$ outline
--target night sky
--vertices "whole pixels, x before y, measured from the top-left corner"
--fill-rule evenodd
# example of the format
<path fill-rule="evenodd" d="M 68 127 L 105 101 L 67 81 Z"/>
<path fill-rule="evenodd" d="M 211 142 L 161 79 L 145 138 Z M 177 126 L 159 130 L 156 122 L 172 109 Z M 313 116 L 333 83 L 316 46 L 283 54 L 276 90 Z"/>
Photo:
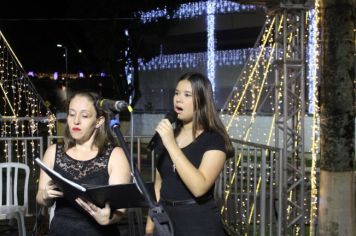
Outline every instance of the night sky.
<path fill-rule="evenodd" d="M 68 47 L 68 66 L 69 72 L 76 72 L 80 69 L 90 72 L 98 72 L 108 70 L 111 61 L 119 60 L 122 56 L 122 50 L 127 46 L 127 40 L 124 36 L 124 29 L 133 29 L 137 31 L 139 23 L 133 16 L 137 10 L 151 9 L 168 4 L 177 5 L 173 1 L 131 0 L 131 2 L 115 0 L 99 0 L 95 1 L 85 0 L 53 0 L 49 1 L 41 0 L 30 0 L 24 1 L 14 0 L 2 1 L 0 21 L 0 29 L 6 38 L 27 71 L 46 72 L 60 71 L 65 69 L 64 49 L 55 47 L 58 42 Z M 84 54 L 78 54 L 77 49 L 82 49 Z M 143 49 L 139 48 L 144 55 Z"/>

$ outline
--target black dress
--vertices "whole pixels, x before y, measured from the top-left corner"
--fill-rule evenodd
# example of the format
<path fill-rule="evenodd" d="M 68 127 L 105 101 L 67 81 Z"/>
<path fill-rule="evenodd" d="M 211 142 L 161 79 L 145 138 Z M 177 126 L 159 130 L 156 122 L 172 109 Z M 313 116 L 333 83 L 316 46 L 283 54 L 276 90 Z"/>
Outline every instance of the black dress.
<path fill-rule="evenodd" d="M 87 213 L 74 202 L 70 202 L 63 198 L 58 198 L 56 201 L 56 206 L 54 216 L 51 222 L 48 236 L 115 236 L 120 235 L 117 224 L 115 224 L 104 226 L 100 225 Z M 78 161 L 65 154 L 63 145 L 57 145 L 54 169 L 65 177 L 79 184 L 98 185 L 107 185 L 109 180 L 108 169 L 108 164 L 110 155 L 114 147 L 108 147 L 104 154 L 87 161 Z"/>
<path fill-rule="evenodd" d="M 174 170 L 172 161 L 165 150 L 158 159 L 157 163 L 157 167 L 162 179 L 162 183 L 160 193 L 160 200 L 164 208 L 172 221 L 174 229 L 174 236 L 219 236 L 225 235 L 219 211 L 213 197 L 214 189 L 215 185 L 213 185 L 205 195 L 198 199 L 194 197 L 185 185 L 179 176 Z M 220 150 L 226 153 L 225 145 L 223 137 L 216 132 L 209 132 L 205 131 L 197 137 L 195 141 L 181 149 L 185 155 L 196 168 L 198 168 L 206 151 L 213 150 Z M 172 203 L 177 201 L 190 201 L 186 204 L 180 204 L 172 206 Z M 192 204 L 194 199 L 196 203 Z"/>

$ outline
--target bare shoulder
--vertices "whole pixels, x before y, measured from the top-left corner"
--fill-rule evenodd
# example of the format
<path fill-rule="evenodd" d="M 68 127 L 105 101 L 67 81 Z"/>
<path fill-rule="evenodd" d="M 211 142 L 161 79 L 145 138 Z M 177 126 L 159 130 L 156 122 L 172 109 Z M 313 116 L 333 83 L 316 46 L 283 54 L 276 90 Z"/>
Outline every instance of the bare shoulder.
<path fill-rule="evenodd" d="M 130 171 L 131 168 L 122 148 L 118 147 L 115 147 L 112 152 L 109 159 L 108 168 L 110 179 L 110 183 L 129 183 L 131 178 Z M 116 179 L 115 181 L 112 179 Z"/>
<path fill-rule="evenodd" d="M 111 153 L 109 161 L 109 166 L 111 162 L 112 163 L 116 163 L 121 162 L 119 163 L 126 162 L 127 162 L 127 159 L 125 154 L 122 148 L 118 147 L 115 147 Z"/>
<path fill-rule="evenodd" d="M 120 147 L 114 147 L 112 152 L 110 158 L 115 157 L 121 157 L 119 158 L 125 157 L 125 155 L 123 149 Z"/>
<path fill-rule="evenodd" d="M 43 157 L 44 164 L 45 162 L 48 166 L 53 167 L 55 158 L 56 148 L 57 145 L 55 144 L 50 145 L 48 148 L 47 148 Z"/>

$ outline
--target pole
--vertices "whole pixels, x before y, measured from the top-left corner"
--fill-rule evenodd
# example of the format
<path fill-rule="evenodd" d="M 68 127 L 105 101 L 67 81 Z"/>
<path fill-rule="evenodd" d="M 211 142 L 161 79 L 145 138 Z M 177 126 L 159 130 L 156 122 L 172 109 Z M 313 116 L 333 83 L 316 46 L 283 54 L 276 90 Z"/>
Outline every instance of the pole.
<path fill-rule="evenodd" d="M 66 46 L 64 46 L 65 52 L 65 66 L 66 78 L 68 74 L 68 51 Z"/>
<path fill-rule="evenodd" d="M 67 46 L 61 44 L 57 44 L 57 47 L 62 48 L 64 49 L 65 63 L 65 74 L 64 79 L 65 93 L 65 97 L 67 100 L 68 96 L 67 90 L 68 88 L 68 81 L 67 83 L 68 75 L 68 60 L 69 62 L 68 54 L 68 50 Z"/>
<path fill-rule="evenodd" d="M 65 86 L 65 95 L 67 100 L 68 98 L 68 50 L 66 46 L 64 46 L 65 52 L 65 73 L 66 73 L 64 82 Z"/>
<path fill-rule="evenodd" d="M 139 189 L 140 189 L 148 204 L 149 208 L 148 214 L 151 218 L 154 223 L 157 235 L 162 236 L 174 236 L 173 227 L 172 223 L 167 213 L 164 209 L 161 203 L 156 203 L 153 198 L 148 191 L 140 174 L 138 170 L 136 165 L 134 164 L 133 157 L 131 156 L 125 140 L 120 130 L 120 127 L 118 121 L 111 126 L 111 128 L 119 142 L 121 147 L 123 150 L 128 160 L 131 165 L 132 170 L 131 170 L 134 181 Z"/>

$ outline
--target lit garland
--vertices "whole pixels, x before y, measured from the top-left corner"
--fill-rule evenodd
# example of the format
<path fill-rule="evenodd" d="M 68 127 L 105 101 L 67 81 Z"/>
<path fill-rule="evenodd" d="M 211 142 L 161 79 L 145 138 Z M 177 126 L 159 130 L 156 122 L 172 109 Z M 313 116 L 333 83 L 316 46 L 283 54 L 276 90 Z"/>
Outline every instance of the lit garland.
<path fill-rule="evenodd" d="M 139 69 L 141 71 L 163 70 L 168 69 L 177 69 L 195 68 L 200 65 L 204 65 L 208 59 L 208 56 L 206 52 L 202 52 L 200 53 L 185 53 L 181 54 L 161 55 L 155 57 L 148 61 L 141 58 L 138 59 Z M 250 56 L 254 56 L 258 54 L 259 50 L 258 48 L 250 48 L 246 49 L 239 49 L 233 50 L 215 51 L 215 59 L 218 66 L 229 66 L 244 65 L 247 61 Z"/>
<path fill-rule="evenodd" d="M 309 101 L 309 105 L 308 110 L 313 114 L 312 135 L 312 161 L 310 177 L 311 190 L 310 197 L 310 218 L 309 220 L 310 226 L 309 236 L 315 235 L 315 230 L 317 218 L 318 205 L 317 164 L 316 166 L 317 161 L 320 151 L 320 121 L 318 101 L 318 77 L 320 49 L 318 44 L 320 37 L 317 25 L 320 23 L 319 11 L 320 13 L 320 1 L 316 0 L 314 10 L 310 10 L 309 15 L 309 32 L 308 55 L 309 60 L 308 63 L 309 67 L 308 74 L 309 95 L 308 93 Z"/>
<path fill-rule="evenodd" d="M 125 61 L 125 67 L 124 65 L 125 74 L 128 85 L 130 85 L 132 86 L 134 78 L 134 72 L 135 68 L 134 68 L 132 59 L 131 58 L 131 50 L 130 46 L 126 46 L 128 47 L 125 50 L 125 55 L 124 53 Z M 130 37 L 129 32 L 126 28 L 125 32 L 126 40 L 128 45 L 130 45 Z M 129 95 L 129 104 L 131 104 L 132 103 L 133 95 L 131 92 Z"/>
<path fill-rule="evenodd" d="M 207 13 L 209 7 L 206 1 L 199 1 L 201 2 L 196 2 L 181 4 L 179 8 L 170 15 L 166 6 L 162 9 L 157 8 L 156 10 L 147 11 L 147 12 L 140 11 L 136 13 L 136 17 L 139 17 L 142 23 L 147 23 L 156 22 L 160 19 L 163 18 L 167 20 L 172 19 L 187 19 L 196 17 L 201 16 Z M 219 0 L 221 1 L 213 1 L 215 6 L 215 13 L 219 14 L 220 13 L 224 13 L 247 12 L 252 12 L 258 9 L 262 9 L 264 8 L 252 5 L 243 5 L 235 2 L 229 1 L 225 1 Z"/>
<path fill-rule="evenodd" d="M 314 112 L 315 90 L 316 88 L 315 83 L 317 82 L 315 79 L 317 75 L 317 65 L 318 67 L 317 61 L 318 59 L 316 55 L 320 52 L 316 51 L 318 50 L 317 45 L 318 36 L 317 19 L 318 17 L 316 13 L 316 10 L 312 9 L 313 10 L 310 10 L 308 15 L 309 27 L 308 29 L 309 33 L 307 49 L 307 62 L 308 66 L 307 71 L 307 86 L 309 87 L 308 92 L 308 102 L 309 100 L 308 108 L 308 112 L 311 114 L 315 113 Z"/>
<path fill-rule="evenodd" d="M 156 21 L 160 18 L 173 19 L 184 19 L 191 18 L 204 15 L 205 13 L 207 16 L 207 61 L 207 76 L 212 83 L 213 93 L 215 90 L 215 70 L 216 62 L 215 39 L 215 14 L 218 13 L 246 12 L 252 11 L 256 11 L 258 7 L 251 5 L 242 5 L 234 2 L 226 1 L 220 1 L 210 0 L 208 1 L 196 2 L 179 5 L 181 6 L 171 15 L 168 14 L 167 6 L 162 9 L 158 9 L 147 12 L 143 12 L 141 11 L 136 13 L 140 18 L 143 23 L 147 23 Z M 157 68 L 157 66 L 153 64 L 153 68 Z"/>
<path fill-rule="evenodd" d="M 236 126 L 240 123 L 239 120 L 238 115 L 246 115 L 246 110 L 250 110 L 252 109 L 256 111 L 253 107 L 258 105 L 258 101 L 256 99 L 255 93 L 267 88 L 268 83 L 266 82 L 261 83 L 261 77 L 258 71 L 270 72 L 270 68 L 269 64 L 272 63 L 267 61 L 273 54 L 274 49 L 270 47 L 266 47 L 273 42 L 273 28 L 275 19 L 274 18 L 271 20 L 267 19 L 265 28 L 264 33 L 261 38 L 260 47 L 256 48 L 259 52 L 255 55 L 251 56 L 245 67 L 242 72 L 238 81 L 234 87 L 235 88 L 230 95 L 225 106 L 223 110 L 227 112 L 226 113 L 231 115 L 230 119 L 225 128 L 228 130 L 232 127 L 233 122 L 237 122 L 235 128 L 239 128 Z M 241 133 L 238 139 L 248 140 L 247 136 L 243 137 Z M 246 130 L 247 127 L 242 123 L 242 130 Z M 240 93 L 238 87 L 242 85 L 242 90 Z M 248 101 L 251 101 L 251 104 L 249 105 Z M 265 78 L 267 75 L 265 73 Z"/>
<path fill-rule="evenodd" d="M 210 81 L 211 81 L 213 92 L 215 91 L 215 8 L 216 8 L 214 0 L 210 0 L 206 2 L 207 6 L 207 54 L 208 58 L 207 63 L 207 76 Z"/>
<path fill-rule="evenodd" d="M 0 123 L 1 127 L 1 138 L 5 138 L 1 141 L 4 143 L 4 155 L 3 157 L 6 161 L 13 157 L 17 159 L 12 161 L 23 162 L 27 164 L 27 159 L 32 156 L 32 157 L 39 156 L 39 146 L 36 147 L 33 139 L 30 143 L 30 147 L 31 153 L 28 153 L 28 148 L 27 143 L 30 137 L 38 136 L 39 126 L 39 122 L 45 120 L 47 116 L 52 116 L 51 112 L 44 106 L 44 102 L 37 92 L 28 78 L 21 64 L 0 30 L 0 94 L 2 95 L 2 99 L 0 103 L 1 109 Z M 10 154 L 9 150 L 14 143 L 14 146 Z M 52 129 L 49 133 L 53 133 Z"/>
<path fill-rule="evenodd" d="M 238 129 L 238 124 L 242 124 L 242 132 L 238 138 L 247 141 L 251 141 L 249 139 L 251 132 L 252 126 L 255 121 L 255 116 L 260 103 L 262 91 L 268 92 L 268 87 L 267 78 L 271 71 L 271 65 L 273 61 L 273 57 L 275 48 L 273 41 L 274 36 L 272 32 L 273 32 L 275 18 L 271 19 L 273 20 L 267 19 L 264 29 L 264 32 L 256 49 L 258 53 L 250 57 L 244 68 L 238 81 L 234 87 L 234 91 L 230 95 L 228 101 L 225 105 L 223 111 L 230 115 L 229 120 L 227 123 L 226 128 L 228 130 L 232 127 L 232 123 L 235 122 L 235 129 Z M 226 208 L 226 204 L 230 194 L 230 190 L 236 180 L 237 175 L 236 171 L 232 171 L 229 184 L 227 183 L 225 194 L 224 205 L 221 209 L 222 215 Z M 246 116 L 242 123 L 239 119 L 239 116 L 246 115 L 245 111 L 249 109 L 252 109 L 252 116 L 250 119 L 249 125 L 244 126 L 247 122 Z M 254 204 L 248 213 L 246 208 L 245 211 L 239 213 L 247 219 L 246 223 L 250 223 L 254 208 Z M 241 152 L 235 161 L 236 168 L 243 168 L 239 166 L 243 157 Z M 271 139 L 271 134 L 274 126 L 271 124 L 270 134 L 268 138 L 266 137 L 267 142 L 269 143 Z M 259 178 L 256 190 L 258 193 L 261 179 Z M 246 199 L 241 199 L 241 205 L 248 201 L 246 194 Z M 242 91 L 240 94 L 237 89 L 240 84 L 242 87 Z M 260 70 L 264 74 L 260 76 Z M 252 101 L 249 105 L 247 101 Z"/>
<path fill-rule="evenodd" d="M 268 94 L 266 89 L 267 81 L 260 79 L 265 78 L 266 74 L 270 72 L 269 66 L 272 62 L 270 60 L 266 63 L 267 59 L 272 57 L 274 45 L 274 37 L 275 37 L 269 29 L 273 29 L 274 24 L 268 23 L 269 18 L 266 23 L 266 26 L 270 25 L 271 28 L 265 27 L 265 32 L 262 37 L 261 44 L 260 53 L 257 57 L 249 59 L 224 107 L 222 111 L 223 116 L 229 119 L 226 126 L 227 130 L 231 128 L 237 129 L 238 125 L 242 125 L 241 130 L 240 134 L 238 138 L 247 141 L 251 141 L 249 134 L 252 128 L 255 118 L 260 101 L 262 89 L 265 89 L 266 95 Z M 292 50 L 291 43 L 295 35 L 288 35 L 287 57 L 291 56 L 290 51 Z M 272 139 L 273 124 L 276 116 L 273 116 L 272 122 L 269 134 L 266 138 L 267 144 L 268 145 Z M 250 212 L 240 212 L 241 216 L 245 217 L 249 217 L 248 223 L 250 223 L 254 208 L 253 205 Z M 281 90 L 282 86 L 278 85 L 279 89 L 277 95 L 278 104 L 281 104 L 282 93 Z M 237 158 L 236 165 L 238 169 L 243 157 L 240 154 Z M 280 60 L 283 55 L 281 51 L 277 51 L 275 60 Z M 232 173 L 229 185 L 232 185 L 236 177 L 236 173 Z M 277 33 L 280 34 L 282 27 L 282 18 L 279 23 Z M 230 191 L 228 186 L 225 195 L 225 200 L 226 202 Z M 244 202 L 249 200 L 247 199 L 239 199 L 244 207 Z M 273 104 L 272 95 L 267 98 L 271 100 L 271 106 Z M 226 208 L 224 205 L 220 212 L 223 213 Z M 267 51 L 264 45 L 271 45 Z M 315 194 L 312 199 L 317 200 L 317 196 Z M 251 115 L 247 114 L 246 111 L 251 111 Z M 313 137 L 317 137 L 316 133 L 313 133 Z M 273 105 L 271 107 L 273 114 L 274 112 Z M 263 75 L 259 75 L 261 71 L 263 71 Z M 259 186 L 260 181 L 259 179 L 257 186 Z M 315 220 L 315 213 L 313 217 Z M 315 96 L 315 92 L 312 94 Z M 300 129 L 300 126 L 296 128 Z M 299 230 L 297 226 L 296 230 Z M 313 127 L 316 128 L 317 125 Z"/>

